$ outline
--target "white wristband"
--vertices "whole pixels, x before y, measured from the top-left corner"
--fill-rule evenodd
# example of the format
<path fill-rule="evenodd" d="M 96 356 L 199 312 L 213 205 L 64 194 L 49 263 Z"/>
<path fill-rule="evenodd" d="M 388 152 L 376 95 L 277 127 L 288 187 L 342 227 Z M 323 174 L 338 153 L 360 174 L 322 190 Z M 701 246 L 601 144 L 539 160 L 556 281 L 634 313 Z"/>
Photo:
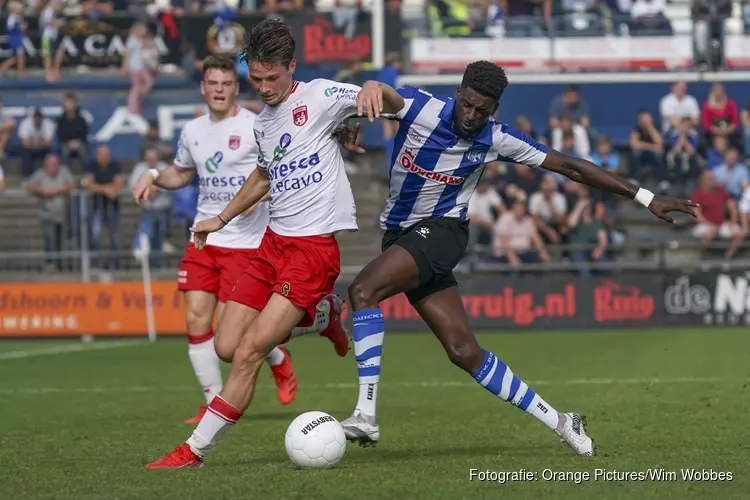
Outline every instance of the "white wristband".
<path fill-rule="evenodd" d="M 645 207 L 648 208 L 652 201 L 655 195 L 651 191 L 641 188 L 640 188 L 636 194 L 634 200 Z"/>
<path fill-rule="evenodd" d="M 148 172 L 153 178 L 153 180 L 157 180 L 160 175 L 160 174 L 159 170 L 155 168 L 152 168 L 148 170 Z"/>

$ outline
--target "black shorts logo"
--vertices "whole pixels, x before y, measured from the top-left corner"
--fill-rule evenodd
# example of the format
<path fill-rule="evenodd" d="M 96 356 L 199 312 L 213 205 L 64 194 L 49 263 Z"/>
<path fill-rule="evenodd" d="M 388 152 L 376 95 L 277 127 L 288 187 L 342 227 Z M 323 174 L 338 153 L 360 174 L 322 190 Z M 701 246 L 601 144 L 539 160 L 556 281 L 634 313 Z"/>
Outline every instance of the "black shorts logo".
<path fill-rule="evenodd" d="M 283 296 L 287 297 L 289 293 L 290 289 L 290 285 L 288 282 L 284 282 L 281 288 L 281 292 Z"/>

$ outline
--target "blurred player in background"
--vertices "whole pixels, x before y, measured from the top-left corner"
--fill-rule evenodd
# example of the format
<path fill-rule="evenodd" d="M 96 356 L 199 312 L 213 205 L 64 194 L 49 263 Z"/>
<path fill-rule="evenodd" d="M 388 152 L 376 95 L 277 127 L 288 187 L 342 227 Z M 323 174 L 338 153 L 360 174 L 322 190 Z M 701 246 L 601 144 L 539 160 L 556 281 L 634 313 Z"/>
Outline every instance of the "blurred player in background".
<path fill-rule="evenodd" d="M 469 324 L 453 270 L 463 256 L 468 242 L 467 205 L 487 163 L 498 160 L 538 167 L 560 173 L 574 181 L 616 193 L 640 203 L 661 219 L 674 222 L 667 214 L 673 210 L 693 215 L 692 202 L 653 194 L 588 161 L 563 155 L 540 144 L 521 132 L 491 119 L 508 84 L 504 70 L 491 62 L 479 61 L 468 66 L 454 98 L 435 96 L 415 88 L 394 89 L 387 85 L 372 81 L 365 83 L 358 98 L 360 116 L 365 108 L 371 121 L 383 112 L 394 115 L 400 123 L 391 160 L 389 195 L 380 222 L 383 230 L 382 254 L 367 265 L 352 282 L 349 293 L 353 309 L 353 335 L 359 374 L 359 398 L 353 415 L 341 423 L 348 439 L 366 445 L 375 445 L 380 435 L 375 412 L 384 330 L 383 315 L 378 303 L 402 291 L 442 344 L 452 362 L 471 375 L 484 388 L 542 421 L 579 455 L 595 455 L 594 443 L 585 431 L 585 420 L 579 413 L 559 413 L 516 375 L 500 358 L 479 346 Z"/>
<path fill-rule="evenodd" d="M 235 63 L 230 59 L 210 57 L 204 62 L 201 88 L 210 112 L 187 123 L 182 132 L 173 166 L 162 172 L 152 169 L 139 179 L 132 192 L 138 205 L 158 188 L 174 190 L 189 184 L 197 170 L 200 181 L 197 222 L 215 217 L 228 202 L 235 197 L 245 181 L 257 167 L 257 146 L 253 134 L 254 114 L 236 104 L 238 85 Z M 213 325 L 215 313 L 221 317 L 233 287 L 251 259 L 256 255 L 269 222 L 268 202 L 260 201 L 239 215 L 232 225 L 212 234 L 204 248 L 198 249 L 190 242 L 180 266 L 178 287 L 185 295 L 190 360 L 204 392 L 207 404 L 223 389 L 220 359 L 230 362 L 243 332 L 230 332 L 214 337 Z M 345 356 L 348 350 L 348 340 L 340 322 L 341 302 L 335 295 L 326 294 L 316 305 L 312 324 L 295 333 L 319 333 L 334 342 L 339 356 Z M 296 395 L 297 383 L 288 352 L 281 346 L 268 351 L 267 359 L 276 383 L 278 396 L 282 404 L 290 404 Z M 201 406 L 198 414 L 185 423 L 199 423 L 208 406 Z"/>
<path fill-rule="evenodd" d="M 246 36 L 245 47 L 252 82 L 266 106 L 255 122 L 255 135 L 259 150 L 258 167 L 237 194 L 216 217 L 198 222 L 194 228 L 196 245 L 200 246 L 213 233 L 241 222 L 235 218 L 258 202 L 270 191 L 270 223 L 260 247 L 234 288 L 219 323 L 219 337 L 241 338 L 233 359 L 230 374 L 221 393 L 210 402 L 209 409 L 187 442 L 148 466 L 152 468 L 200 467 L 220 436 L 243 415 L 252 400 L 258 373 L 267 354 L 289 338 L 292 327 L 315 316 L 317 302 L 331 292 L 340 271 L 340 254 L 335 232 L 357 230 L 356 209 L 340 148 L 330 135 L 338 123 L 356 112 L 355 99 L 360 87 L 321 79 L 306 83 L 293 81 L 295 41 L 289 27 L 278 20 L 269 18 L 256 25 Z"/>

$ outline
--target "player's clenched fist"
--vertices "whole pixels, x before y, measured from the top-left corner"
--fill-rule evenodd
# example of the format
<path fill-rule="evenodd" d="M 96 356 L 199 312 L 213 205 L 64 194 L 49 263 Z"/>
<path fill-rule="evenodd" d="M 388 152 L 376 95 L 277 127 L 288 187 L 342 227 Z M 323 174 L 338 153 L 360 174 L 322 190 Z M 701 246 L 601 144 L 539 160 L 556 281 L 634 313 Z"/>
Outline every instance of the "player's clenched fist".
<path fill-rule="evenodd" d="M 157 189 L 154 185 L 154 177 L 149 173 L 147 172 L 141 176 L 133 188 L 133 196 L 135 201 L 139 206 L 143 202 L 153 197 L 156 193 Z"/>
<path fill-rule="evenodd" d="M 358 115 L 363 116 L 365 112 L 370 122 L 379 117 L 383 109 L 383 92 L 379 83 L 375 81 L 366 81 L 357 95 L 356 100 Z"/>
<path fill-rule="evenodd" d="M 226 225 L 221 221 L 219 217 L 214 217 L 212 218 L 197 222 L 190 230 L 194 236 L 194 245 L 197 250 L 202 250 L 206 243 L 208 234 L 218 231 Z"/>

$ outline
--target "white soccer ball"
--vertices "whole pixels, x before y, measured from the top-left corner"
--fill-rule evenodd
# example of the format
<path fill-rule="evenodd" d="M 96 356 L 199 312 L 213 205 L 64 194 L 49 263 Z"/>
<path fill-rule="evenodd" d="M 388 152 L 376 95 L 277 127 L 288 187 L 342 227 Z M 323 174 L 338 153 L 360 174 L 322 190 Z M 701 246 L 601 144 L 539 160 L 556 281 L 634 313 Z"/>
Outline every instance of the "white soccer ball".
<path fill-rule="evenodd" d="M 347 443 L 343 428 L 339 422 L 329 414 L 319 411 L 311 411 L 300 415 L 289 425 L 285 437 L 285 446 L 287 454 L 294 464 L 302 468 L 329 468 L 334 466 L 344 457 Z"/>

